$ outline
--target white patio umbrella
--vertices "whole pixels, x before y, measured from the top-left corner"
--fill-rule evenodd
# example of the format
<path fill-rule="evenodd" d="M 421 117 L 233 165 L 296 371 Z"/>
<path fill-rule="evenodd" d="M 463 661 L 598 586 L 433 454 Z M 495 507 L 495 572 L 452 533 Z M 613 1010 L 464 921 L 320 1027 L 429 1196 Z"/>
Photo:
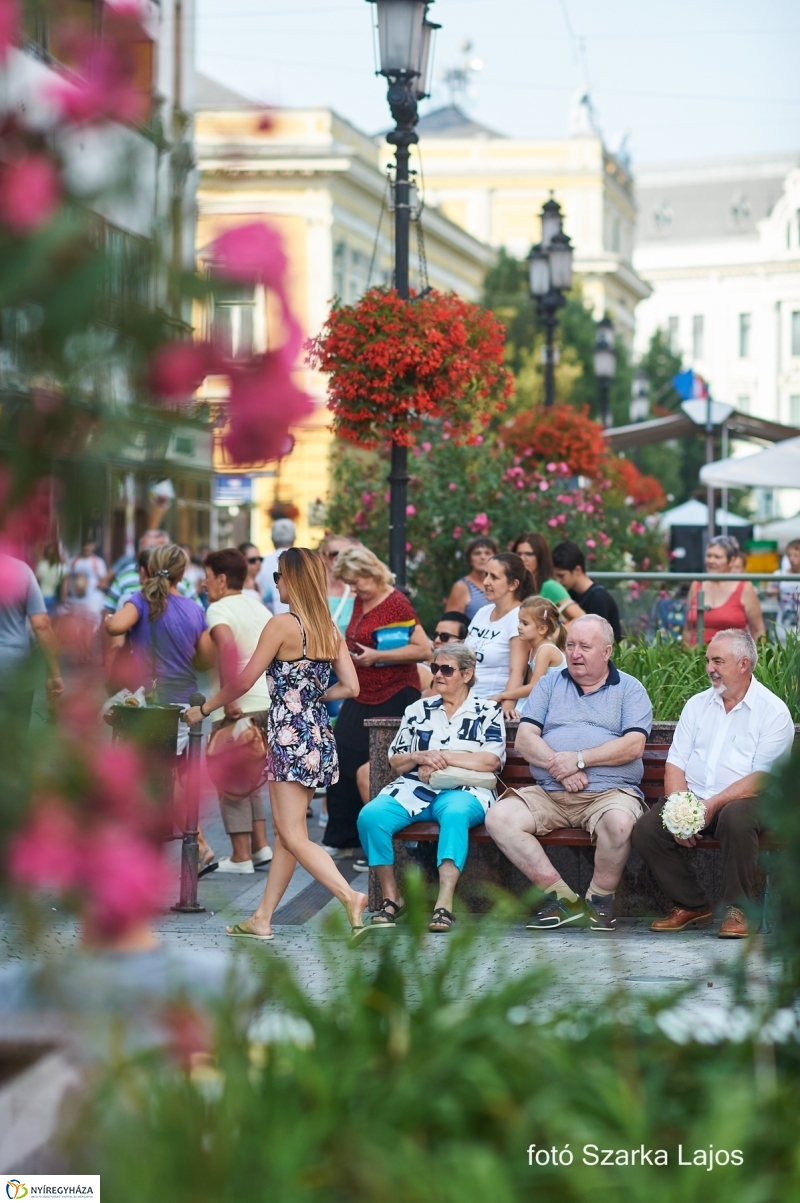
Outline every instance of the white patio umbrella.
<path fill-rule="evenodd" d="M 718 488 L 800 488 L 800 436 L 779 442 L 756 454 L 742 458 L 731 457 L 703 466 L 700 471 L 700 478 L 704 484 Z"/>

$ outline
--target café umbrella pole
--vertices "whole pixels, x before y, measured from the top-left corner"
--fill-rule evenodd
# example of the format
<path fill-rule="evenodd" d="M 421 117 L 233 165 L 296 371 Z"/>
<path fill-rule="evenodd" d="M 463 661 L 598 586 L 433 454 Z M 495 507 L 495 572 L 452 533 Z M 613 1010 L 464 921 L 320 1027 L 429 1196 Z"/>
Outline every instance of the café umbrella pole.
<path fill-rule="evenodd" d="M 197 902 L 198 874 L 198 841 L 202 724 L 198 723 L 190 728 L 187 753 L 187 768 L 185 780 L 185 808 L 184 829 L 181 853 L 180 899 L 171 909 L 178 912 L 193 913 L 204 912 L 206 908 Z M 190 700 L 190 706 L 195 707 L 202 706 L 206 699 L 202 693 L 195 691 Z"/>

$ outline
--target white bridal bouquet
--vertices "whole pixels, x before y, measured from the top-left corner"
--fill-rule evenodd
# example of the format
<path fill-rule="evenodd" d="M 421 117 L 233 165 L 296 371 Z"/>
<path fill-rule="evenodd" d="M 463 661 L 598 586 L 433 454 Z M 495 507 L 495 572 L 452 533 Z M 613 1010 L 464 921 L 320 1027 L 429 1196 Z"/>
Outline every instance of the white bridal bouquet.
<path fill-rule="evenodd" d="M 662 824 L 672 834 L 681 839 L 686 839 L 699 833 L 704 828 L 706 821 L 705 806 L 690 790 L 671 793 L 667 798 L 662 811 Z"/>

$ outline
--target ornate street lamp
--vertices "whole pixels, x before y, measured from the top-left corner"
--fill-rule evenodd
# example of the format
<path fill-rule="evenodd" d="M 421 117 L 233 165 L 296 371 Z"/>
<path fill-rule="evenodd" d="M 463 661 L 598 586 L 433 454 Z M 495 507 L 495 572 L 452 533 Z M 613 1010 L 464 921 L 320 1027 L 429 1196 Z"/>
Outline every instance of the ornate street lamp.
<path fill-rule="evenodd" d="M 600 398 L 600 414 L 601 422 L 604 427 L 609 427 L 612 422 L 609 403 L 610 388 L 615 374 L 616 364 L 616 352 L 614 344 L 614 330 L 612 321 L 606 316 L 597 325 L 593 359 L 595 375 L 597 380 Z"/>
<path fill-rule="evenodd" d="M 631 397 L 629 408 L 629 418 L 631 423 L 637 423 L 647 420 L 650 412 L 648 379 L 644 370 L 640 368 L 636 373 L 633 379 Z"/>
<path fill-rule="evenodd" d="M 552 198 L 545 203 L 542 212 L 542 242 L 533 247 L 529 256 L 529 279 L 531 296 L 537 303 L 537 311 L 544 324 L 546 336 L 545 365 L 545 407 L 553 406 L 555 395 L 555 381 L 554 376 L 555 358 L 554 337 L 558 311 L 565 303 L 563 293 L 571 289 L 573 248 L 570 239 L 562 229 L 562 214 L 559 204 Z"/>
<path fill-rule="evenodd" d="M 418 119 L 417 102 L 428 94 L 428 80 L 432 65 L 432 33 L 440 27 L 426 19 L 430 0 L 367 0 L 376 5 L 381 74 L 389 80 L 387 98 L 396 127 L 387 134 L 387 141 L 396 147 L 395 187 L 395 288 L 402 299 L 409 300 L 409 257 L 410 217 L 409 148 L 419 140 L 415 127 Z M 399 586 L 404 586 L 406 579 L 406 516 L 408 473 L 407 468 L 407 448 L 391 441 L 389 563 Z"/>

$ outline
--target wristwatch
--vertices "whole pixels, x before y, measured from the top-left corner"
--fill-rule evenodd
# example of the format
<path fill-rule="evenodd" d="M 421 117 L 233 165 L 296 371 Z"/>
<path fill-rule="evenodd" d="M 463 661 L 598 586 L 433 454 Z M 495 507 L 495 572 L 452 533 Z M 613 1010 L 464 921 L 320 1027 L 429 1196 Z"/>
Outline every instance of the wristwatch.
<path fill-rule="evenodd" d="M 577 769 L 581 771 L 585 769 L 585 763 L 584 758 L 583 751 L 577 751 Z"/>

